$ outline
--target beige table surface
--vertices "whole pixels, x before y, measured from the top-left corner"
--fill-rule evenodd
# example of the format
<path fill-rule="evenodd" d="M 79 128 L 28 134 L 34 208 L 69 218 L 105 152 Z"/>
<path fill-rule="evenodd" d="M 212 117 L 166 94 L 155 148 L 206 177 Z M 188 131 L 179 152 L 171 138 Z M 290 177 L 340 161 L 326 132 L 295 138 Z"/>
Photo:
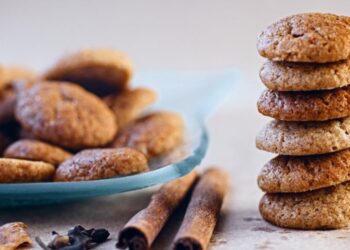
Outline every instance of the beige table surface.
<path fill-rule="evenodd" d="M 212 69 L 234 67 L 241 71 L 241 80 L 236 86 L 233 93 L 209 120 L 208 125 L 211 139 L 208 153 L 201 168 L 213 164 L 219 165 L 229 171 L 232 181 L 232 187 L 225 201 L 220 220 L 209 249 L 350 249 L 350 228 L 333 231 L 300 231 L 280 229 L 262 221 L 257 208 L 262 192 L 257 188 L 256 177 L 261 167 L 272 155 L 256 150 L 254 146 L 254 137 L 258 130 L 267 120 L 256 112 L 255 101 L 263 88 L 258 79 L 258 71 L 262 60 L 257 54 L 255 47 L 255 40 L 260 30 L 278 18 L 293 13 L 311 11 L 333 12 L 341 14 L 350 14 L 350 2 L 346 0 L 330 1 L 301 1 L 260 1 L 256 0 L 236 1 L 187 1 L 183 0 L 168 2 L 159 0 L 141 1 L 88 1 L 84 0 L 70 1 L 48 1 L 42 0 L 12 1 L 0 0 L 0 63 L 21 63 L 32 66 L 38 70 L 42 70 L 63 52 L 76 49 L 82 46 L 112 46 L 126 51 L 134 59 L 136 70 L 151 69 Z M 46 240 L 52 229 L 63 232 L 73 225 L 81 224 L 87 227 L 106 227 L 111 231 L 113 240 L 97 249 L 112 249 L 117 232 L 130 217 L 145 206 L 155 188 L 151 188 L 141 191 L 128 193 L 71 204 L 66 204 L 36 208 L 0 210 L 0 224 L 19 220 L 27 223 L 33 236 L 39 235 Z M 169 222 L 157 240 L 154 249 L 167 249 L 176 232 L 182 215 L 177 213 L 174 218 Z"/>

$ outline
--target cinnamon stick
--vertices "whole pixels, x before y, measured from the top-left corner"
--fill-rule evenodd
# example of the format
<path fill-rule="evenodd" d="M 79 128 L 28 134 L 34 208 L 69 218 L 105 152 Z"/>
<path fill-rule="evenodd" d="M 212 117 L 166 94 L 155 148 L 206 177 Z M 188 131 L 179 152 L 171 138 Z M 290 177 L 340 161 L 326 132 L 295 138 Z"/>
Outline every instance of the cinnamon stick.
<path fill-rule="evenodd" d="M 229 180 L 227 173 L 220 169 L 216 168 L 207 169 L 195 187 L 183 221 L 174 241 L 174 250 L 203 250 L 207 249 L 211 237 L 219 217 L 220 210 L 222 205 L 225 194 L 228 190 Z"/>
<path fill-rule="evenodd" d="M 196 172 L 192 171 L 191 173 L 183 177 L 163 185 L 158 192 L 153 195 L 149 204 L 146 208 L 137 213 L 125 226 L 119 234 L 117 248 L 124 249 L 128 248 L 131 250 L 144 250 L 149 249 L 166 222 L 173 212 L 185 197 L 193 185 L 198 176 Z"/>

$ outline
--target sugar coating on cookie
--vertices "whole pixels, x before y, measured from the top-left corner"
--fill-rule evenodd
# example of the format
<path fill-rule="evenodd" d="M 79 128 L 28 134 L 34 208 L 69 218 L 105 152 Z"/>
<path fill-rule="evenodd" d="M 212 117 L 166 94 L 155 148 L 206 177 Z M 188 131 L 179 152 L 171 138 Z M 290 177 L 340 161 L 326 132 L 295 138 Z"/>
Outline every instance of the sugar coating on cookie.
<path fill-rule="evenodd" d="M 260 55 L 274 61 L 305 62 L 315 62 L 319 63 L 332 62 L 343 60 L 349 58 L 350 54 L 350 33 L 349 18 L 332 14 L 316 13 L 306 13 L 289 16 L 282 19 L 267 27 L 258 37 L 257 48 Z"/>
<path fill-rule="evenodd" d="M 88 92 L 79 86 L 71 83 L 49 82 L 42 82 L 34 85 L 31 89 L 19 92 L 15 114 L 23 129 L 27 131 L 32 136 L 37 139 L 49 142 L 66 148 L 77 149 L 89 148 L 102 146 L 110 142 L 114 137 L 117 131 L 116 118 L 110 109 L 96 96 Z"/>
<path fill-rule="evenodd" d="M 280 91 L 304 91 L 323 90 L 339 88 L 350 84 L 350 59 L 337 62 L 320 64 L 312 63 L 298 63 L 280 62 L 266 61 L 263 65 L 260 71 L 260 79 L 268 89 Z"/>
<path fill-rule="evenodd" d="M 46 181 L 51 180 L 55 172 L 55 167 L 51 164 L 38 161 L 31 161 L 15 159 L 0 158 L 0 183 L 14 183 L 31 182 L 35 182 Z"/>
<path fill-rule="evenodd" d="M 146 171 L 148 170 L 147 158 L 139 151 L 129 148 L 117 148 L 115 149 L 96 149 L 84 150 L 80 152 L 64 162 L 57 168 L 54 180 L 57 181 L 74 181 L 95 180 L 109 178 L 116 176 L 120 176 L 133 174 Z"/>
<path fill-rule="evenodd" d="M 272 90 L 264 90 L 258 100 L 257 105 L 258 111 L 262 114 L 279 120 L 290 121 L 323 121 L 350 116 L 350 86 L 346 86 L 346 87 L 329 90 L 318 91 L 300 92 L 284 92 Z"/>
<path fill-rule="evenodd" d="M 109 106 L 112 111 L 113 111 L 117 118 L 119 128 L 125 127 L 128 124 L 135 120 L 137 117 L 144 109 L 155 101 L 157 97 L 156 93 L 152 90 L 147 88 L 136 88 L 134 89 L 126 90 L 120 93 L 121 94 L 110 95 L 104 98 L 105 103 Z"/>
<path fill-rule="evenodd" d="M 13 143 L 5 150 L 4 155 L 5 158 L 25 159 L 25 160 L 40 161 L 50 163 L 56 166 L 72 156 L 70 153 L 56 146 L 43 142 L 37 140 L 23 139 L 17 141 Z"/>
<path fill-rule="evenodd" d="M 265 125 L 261 131 L 258 134 L 256 138 L 256 146 L 257 148 L 268 152 L 285 155 L 308 155 L 329 153 L 339 151 L 350 147 L 350 119 L 348 116 L 347 118 L 322 122 L 289 122 L 274 120 Z"/>
<path fill-rule="evenodd" d="M 161 155 L 170 151 L 180 144 L 183 138 L 183 127 L 184 125 L 181 116 L 176 113 L 170 112 L 155 112 L 140 118 L 134 123 L 120 132 L 113 144 L 114 147 L 129 147 L 134 148 L 144 153 L 148 157 L 155 157 Z"/>
<path fill-rule="evenodd" d="M 274 158 L 264 165 L 258 177 L 258 184 L 261 189 L 268 193 L 291 192 L 303 192 L 336 185 L 350 180 L 350 149 L 343 150 L 333 153 L 321 155 L 305 156 L 288 156 L 280 155 Z"/>
<path fill-rule="evenodd" d="M 350 181 L 336 186 L 335 186 L 303 193 L 287 193 L 265 194 L 261 200 L 259 206 L 260 213 L 265 220 L 278 226 L 287 228 L 304 229 L 335 229 L 347 226 L 350 220 Z"/>
<path fill-rule="evenodd" d="M 84 49 L 66 56 L 61 59 L 50 69 L 44 74 L 43 79 L 50 80 L 77 83 L 86 89 L 96 94 L 101 96 L 118 92 L 118 91 L 126 89 L 133 73 L 133 70 L 131 62 L 127 55 L 117 50 L 104 48 L 98 49 Z"/>

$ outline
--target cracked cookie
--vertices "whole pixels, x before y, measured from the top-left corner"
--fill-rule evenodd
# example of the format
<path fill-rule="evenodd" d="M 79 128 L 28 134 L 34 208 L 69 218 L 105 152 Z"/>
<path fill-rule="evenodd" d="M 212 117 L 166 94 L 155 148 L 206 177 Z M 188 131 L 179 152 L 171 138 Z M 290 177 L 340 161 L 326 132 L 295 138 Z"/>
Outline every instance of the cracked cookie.
<path fill-rule="evenodd" d="M 79 86 L 71 83 L 49 82 L 41 82 L 26 90 L 20 92 L 15 110 L 15 114 L 23 129 L 37 139 L 49 142 L 64 147 L 72 149 L 79 149 L 103 146 L 112 141 L 117 131 L 116 118 L 110 109 L 96 96 L 86 91 Z"/>
<path fill-rule="evenodd" d="M 23 139 L 13 143 L 5 150 L 4 155 L 5 158 L 24 159 L 24 160 L 41 161 L 46 162 L 51 164 L 57 166 L 64 161 L 72 156 L 70 153 L 56 146 L 43 142 L 36 140 Z"/>
<path fill-rule="evenodd" d="M 257 103 L 258 111 L 262 114 L 279 120 L 290 121 L 323 121 L 350 116 L 350 86 L 346 86 L 346 87 L 329 90 L 318 91 L 300 92 L 283 92 L 271 90 L 265 90 L 261 95 Z"/>
<path fill-rule="evenodd" d="M 133 73 L 132 65 L 128 57 L 123 53 L 119 51 L 111 49 L 86 49 L 70 54 L 61 59 L 50 69 L 44 74 L 43 78 L 47 80 L 70 82 L 77 83 L 89 91 L 101 96 L 107 95 L 113 93 L 126 89 Z"/>
<path fill-rule="evenodd" d="M 350 84 L 350 59 L 337 62 L 320 64 L 312 63 L 298 63 L 278 62 L 268 61 L 264 63 L 260 71 L 260 79 L 268 89 L 280 91 L 303 91 L 322 90 L 340 88 Z"/>
<path fill-rule="evenodd" d="M 335 229 L 345 227 L 347 226 L 350 220 L 350 181 L 336 186 L 335 186 L 303 193 L 287 193 L 265 194 L 260 202 L 259 209 L 261 214 L 264 219 L 280 227 L 300 229 Z"/>
<path fill-rule="evenodd" d="M 51 164 L 38 161 L 31 161 L 15 159 L 0 158 L 0 183 L 15 183 L 32 182 L 49 181 L 53 176 L 55 172 L 55 167 Z"/>
<path fill-rule="evenodd" d="M 304 192 L 331 186 L 339 184 L 350 180 L 350 149 L 328 154 L 309 156 L 286 156 L 280 155 L 274 158 L 264 165 L 258 177 L 258 186 L 264 191 L 268 193 L 291 192 Z"/>
<path fill-rule="evenodd" d="M 169 112 L 155 112 L 140 118 L 134 123 L 120 132 L 113 143 L 113 147 L 130 147 L 138 150 L 144 153 L 148 158 L 158 156 L 168 152 L 178 146 L 183 138 L 183 120 L 177 113 Z"/>
<path fill-rule="evenodd" d="M 308 155 L 329 153 L 342 150 L 350 147 L 350 117 L 346 118 L 322 122 L 287 122 L 274 120 L 265 125 L 263 129 L 258 134 L 256 138 L 256 148 L 273 153 L 285 155 Z"/>
<path fill-rule="evenodd" d="M 350 55 L 350 31 L 349 18 L 332 14 L 316 13 L 305 13 L 286 17 L 267 27 L 258 37 L 257 48 L 260 55 L 274 61 L 305 62 L 315 62 L 319 63 L 332 62 L 348 59 Z"/>
<path fill-rule="evenodd" d="M 57 168 L 54 179 L 56 181 L 76 181 L 95 180 L 133 174 L 146 171 L 148 170 L 147 158 L 139 151 L 129 148 L 116 148 L 114 149 L 97 149 L 83 150 L 64 162 Z"/>

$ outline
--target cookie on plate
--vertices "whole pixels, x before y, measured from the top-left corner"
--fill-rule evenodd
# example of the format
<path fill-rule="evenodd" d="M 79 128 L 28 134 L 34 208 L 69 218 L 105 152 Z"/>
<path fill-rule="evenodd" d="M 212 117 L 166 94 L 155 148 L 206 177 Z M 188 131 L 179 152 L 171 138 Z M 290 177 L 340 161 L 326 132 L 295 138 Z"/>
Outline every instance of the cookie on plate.
<path fill-rule="evenodd" d="M 107 48 L 103 49 L 84 49 L 66 56 L 61 59 L 50 69 L 44 74 L 43 78 L 47 80 L 60 81 L 77 83 L 89 91 L 101 96 L 111 94 L 126 89 L 133 73 L 132 65 L 128 57 L 123 53 L 119 51 Z"/>
<path fill-rule="evenodd" d="M 267 193 L 294 192 L 304 192 L 331 186 L 339 184 L 350 180 L 350 149 L 343 150 L 333 153 L 321 155 L 305 156 L 288 156 L 280 155 L 274 158 L 264 165 L 258 177 L 258 184 L 261 189 Z"/>
<path fill-rule="evenodd" d="M 287 193 L 265 194 L 260 202 L 259 209 L 261 214 L 264 219 L 280 227 L 300 229 L 335 229 L 347 226 L 350 220 L 350 181 L 336 186 L 335 186 L 303 193 Z"/>
<path fill-rule="evenodd" d="M 257 148 L 269 152 L 284 155 L 308 155 L 329 153 L 339 151 L 350 147 L 350 117 L 346 118 L 322 122 L 289 122 L 274 120 L 265 125 L 263 129 L 258 134 L 256 138 L 256 144 Z"/>
<path fill-rule="evenodd" d="M 263 65 L 260 71 L 260 79 L 268 89 L 280 91 L 304 91 L 323 90 L 339 88 L 350 84 L 350 60 L 344 60 L 340 62 L 319 64 L 313 63 L 296 63 L 280 62 L 266 61 Z"/>
<path fill-rule="evenodd" d="M 262 32 L 258 38 L 257 48 L 260 55 L 274 61 L 305 62 L 314 62 L 318 63 L 333 62 L 347 59 L 350 55 L 350 33 L 349 18 L 332 14 L 316 13 L 305 13 L 286 17 L 269 26 Z"/>
<path fill-rule="evenodd" d="M 104 98 L 105 103 L 107 104 L 114 113 L 117 118 L 118 126 L 120 128 L 124 127 L 128 124 L 136 119 L 137 117 L 144 109 L 155 101 L 157 97 L 155 92 L 153 90 L 146 88 L 137 88 L 133 89 L 127 90 L 115 95 L 110 95 Z"/>
<path fill-rule="evenodd" d="M 42 82 L 34 85 L 31 89 L 19 92 L 15 114 L 23 129 L 36 139 L 46 141 L 59 146 L 74 149 L 82 149 L 102 146 L 112 141 L 117 131 L 116 118 L 110 109 L 96 96 L 88 92 L 79 86 L 71 83 L 49 82 Z"/>
<path fill-rule="evenodd" d="M 116 139 L 113 143 L 113 147 L 130 147 L 138 150 L 144 153 L 149 158 L 158 156 L 167 153 L 179 145 L 183 138 L 183 120 L 179 114 L 171 112 L 154 112 L 138 119 L 134 123 L 127 127 L 119 133 Z"/>
<path fill-rule="evenodd" d="M 95 180 L 133 174 L 146 171 L 148 170 L 147 158 L 139 151 L 129 148 L 118 148 L 116 149 L 96 149 L 84 150 L 80 152 L 64 162 L 57 168 L 54 180 L 62 182 L 71 181 L 78 181 Z"/>
<path fill-rule="evenodd" d="M 7 158 L 21 159 L 35 161 L 41 161 L 49 163 L 53 165 L 57 166 L 64 161 L 72 156 L 70 153 L 56 146 L 43 142 L 36 140 L 23 139 L 13 143 L 6 149 L 4 153 L 4 157 Z"/>
<path fill-rule="evenodd" d="M 55 172 L 55 168 L 52 164 L 36 161 L 31 161 L 16 159 L 0 158 L 0 183 L 16 183 L 31 182 L 35 182 L 46 181 L 51 180 Z"/>
<path fill-rule="evenodd" d="M 261 95 L 257 103 L 258 110 L 262 114 L 279 120 L 292 121 L 323 121 L 346 117 L 350 115 L 350 86 L 346 86 L 346 87 L 329 90 L 318 91 L 300 92 L 283 92 L 272 90 L 265 90 Z"/>

